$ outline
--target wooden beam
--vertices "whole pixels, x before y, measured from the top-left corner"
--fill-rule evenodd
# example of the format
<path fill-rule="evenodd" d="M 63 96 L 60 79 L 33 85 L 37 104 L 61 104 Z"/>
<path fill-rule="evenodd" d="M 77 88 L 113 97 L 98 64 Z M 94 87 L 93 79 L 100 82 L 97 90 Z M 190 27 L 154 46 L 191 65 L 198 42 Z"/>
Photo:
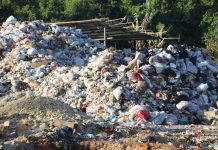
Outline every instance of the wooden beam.
<path fill-rule="evenodd" d="M 124 38 L 129 39 L 156 39 L 151 37 L 145 36 L 112 36 L 114 37 L 110 36 L 107 36 L 107 41 L 112 39 L 116 40 L 117 39 L 126 39 Z M 92 37 L 92 39 L 102 39 L 103 41 L 104 37 Z"/>
<path fill-rule="evenodd" d="M 87 24 L 95 22 L 100 22 L 109 20 L 109 18 L 102 18 L 98 19 L 95 19 L 87 20 L 75 21 L 63 22 L 49 23 L 50 24 L 56 24 L 61 26 L 68 25 L 74 25 L 84 23 L 82 24 Z"/>
<path fill-rule="evenodd" d="M 95 19 L 78 21 L 62 22 L 58 22 L 55 24 L 62 26 L 68 26 L 75 27 L 81 29 L 83 33 L 88 35 L 89 36 L 94 39 L 104 39 L 105 42 L 104 42 L 106 45 L 106 40 L 122 40 L 127 39 L 125 40 L 146 39 L 158 39 L 153 36 L 155 35 L 147 35 L 146 33 L 137 31 L 134 31 L 134 29 L 132 26 L 133 23 L 131 22 L 125 22 L 127 23 L 121 22 L 123 19 L 124 18 L 113 19 L 115 20 L 110 20 L 107 18 L 101 18 L 99 19 Z"/>
<path fill-rule="evenodd" d="M 125 18 L 119 18 L 115 19 L 105 21 L 107 22 L 114 22 L 115 20 L 115 22 L 119 21 L 119 22 L 123 20 Z"/>
<path fill-rule="evenodd" d="M 106 37 L 106 27 L 104 27 L 104 45 L 106 48 L 106 42 L 107 38 Z"/>
<path fill-rule="evenodd" d="M 99 31 L 100 32 L 104 30 L 104 27 L 97 26 L 88 28 L 86 28 L 88 27 L 84 28 L 80 26 L 79 28 L 84 32 L 85 32 Z M 120 29 L 125 30 L 133 31 L 135 29 L 131 26 L 123 27 L 116 26 L 118 27 L 113 27 L 107 26 L 107 30 L 114 30 L 112 31 L 117 30 L 122 30 Z"/>
<path fill-rule="evenodd" d="M 96 24 L 91 24 L 87 25 L 89 24 L 85 25 L 81 24 L 77 26 L 75 26 L 75 27 L 83 29 L 88 29 L 86 30 L 93 29 L 97 29 L 95 28 L 102 29 L 106 26 L 108 27 L 106 28 L 133 28 L 131 25 L 133 24 L 129 23 L 118 23 L 110 25 L 110 24 L 103 23 L 100 23 Z"/>
<path fill-rule="evenodd" d="M 177 37 L 170 37 L 168 38 L 161 38 L 165 40 L 165 39 L 170 40 L 175 40 L 173 39 L 179 40 L 181 38 Z"/>
<path fill-rule="evenodd" d="M 132 22 L 124 23 L 116 22 L 118 23 L 113 23 L 99 22 L 93 22 L 92 24 L 88 23 L 90 24 L 79 24 L 77 25 L 73 24 L 69 24 L 67 25 L 72 26 L 80 28 L 80 27 L 83 28 L 90 28 L 97 27 L 95 28 L 99 27 L 98 28 L 102 27 L 103 28 L 105 26 L 113 28 L 116 27 L 130 27 L 132 24 Z"/>
<path fill-rule="evenodd" d="M 115 41 L 128 40 L 156 40 L 148 37 L 125 37 L 119 38 L 107 37 L 107 41 Z M 98 40 L 103 42 L 104 41 L 103 38 L 94 38 L 92 39 Z"/>
<path fill-rule="evenodd" d="M 128 22 L 126 23 L 119 23 L 111 25 L 110 26 L 110 27 L 123 26 L 121 27 L 126 26 L 128 25 L 128 26 L 133 24 L 133 22 Z"/>
<path fill-rule="evenodd" d="M 97 27 L 89 29 L 78 28 L 82 30 L 82 32 L 87 34 L 90 33 L 95 33 L 93 32 L 98 33 L 104 32 L 104 28 L 100 27 L 102 28 L 95 28 Z M 119 28 L 121 27 L 116 27 L 112 28 L 107 26 L 107 31 L 120 31 L 121 30 L 125 32 L 128 31 L 133 31 L 135 30 L 131 27 L 125 27 Z"/>
<path fill-rule="evenodd" d="M 113 39 L 118 39 L 127 37 L 125 38 L 138 38 L 136 37 L 142 38 L 155 39 L 160 39 L 149 35 L 144 35 L 146 34 L 142 35 L 135 35 L 121 36 L 114 36 Z"/>
<path fill-rule="evenodd" d="M 150 39 L 159 39 L 159 38 L 148 35 L 142 34 L 144 35 L 141 34 L 137 35 L 129 34 L 127 35 L 123 34 L 121 35 L 116 35 L 110 36 L 112 35 L 107 35 L 107 39 L 115 39 L 130 38 L 138 38 L 142 39 L 140 38 L 145 39 L 143 38 Z M 103 37 L 101 36 L 90 36 L 94 39 L 103 39 Z"/>
<path fill-rule="evenodd" d="M 122 29 L 122 28 L 112 30 L 114 29 L 110 28 L 108 29 L 107 27 L 107 32 L 108 34 L 121 33 L 135 33 L 133 31 L 129 30 Z M 99 35 L 100 33 L 100 36 L 103 31 L 104 33 L 104 30 L 99 30 L 85 31 L 82 30 L 84 34 L 93 35 Z"/>
<path fill-rule="evenodd" d="M 123 36 L 127 35 L 131 35 L 142 36 L 146 36 L 146 34 L 142 33 L 135 32 L 131 32 L 127 31 L 128 32 L 118 31 L 110 31 L 112 32 L 107 32 L 107 35 L 110 36 L 118 36 L 123 35 L 121 36 L 125 35 Z M 102 34 L 98 33 L 91 33 L 86 35 L 93 37 L 99 37 L 97 36 L 101 37 L 104 36 Z"/>
<path fill-rule="evenodd" d="M 95 27 L 99 28 L 101 27 L 103 28 L 105 26 L 113 28 L 114 27 L 130 27 L 131 24 L 132 26 L 132 22 L 123 23 L 113 20 L 108 20 L 108 18 L 103 18 L 99 19 L 94 19 L 90 20 L 76 21 L 64 22 L 60 22 L 54 23 L 60 26 L 68 26 L 78 28 L 82 28 L 80 29 L 87 28 L 97 28 Z M 51 22 L 50 24 L 52 24 Z"/>
<path fill-rule="evenodd" d="M 82 32 L 86 34 L 93 33 L 102 33 L 104 31 L 104 27 L 103 29 L 97 29 L 93 30 L 95 29 L 91 30 L 83 30 L 82 28 Z M 108 28 L 107 26 L 107 32 L 118 31 L 128 32 L 129 31 L 123 28 Z"/>
<path fill-rule="evenodd" d="M 107 38 L 107 41 L 125 41 L 138 40 L 149 40 L 152 38 L 144 37 L 145 38 L 141 37 L 134 37 L 130 38 L 125 37 L 117 39 L 111 38 Z M 98 40 L 97 38 L 94 40 L 103 41 L 103 38 L 99 38 Z"/>
<path fill-rule="evenodd" d="M 97 22 L 82 23 L 80 24 L 70 24 L 72 23 L 66 24 L 60 24 L 58 25 L 64 27 L 65 26 L 77 28 L 87 28 L 91 27 L 102 26 L 102 23 L 97 21 Z"/>

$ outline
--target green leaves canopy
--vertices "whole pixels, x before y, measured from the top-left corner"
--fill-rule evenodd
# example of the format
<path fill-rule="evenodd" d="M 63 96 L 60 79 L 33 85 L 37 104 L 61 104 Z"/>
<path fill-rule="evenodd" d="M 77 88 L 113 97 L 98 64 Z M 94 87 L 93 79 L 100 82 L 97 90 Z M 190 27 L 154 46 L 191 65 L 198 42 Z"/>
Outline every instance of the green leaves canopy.
<path fill-rule="evenodd" d="M 169 36 L 176 36 L 180 34 L 184 42 L 191 45 L 200 46 L 206 45 L 211 49 L 216 52 L 218 48 L 217 40 L 218 38 L 218 0 L 0 0 L 0 21 L 3 22 L 8 16 L 13 15 L 19 19 L 24 20 L 29 20 L 42 19 L 47 22 L 60 21 L 79 20 L 97 18 L 103 17 L 116 18 L 124 17 L 125 15 L 132 16 L 136 13 L 139 17 L 139 21 L 141 22 L 147 12 L 152 12 L 154 15 L 148 27 L 153 30 L 156 31 L 163 27 L 168 31 Z"/>

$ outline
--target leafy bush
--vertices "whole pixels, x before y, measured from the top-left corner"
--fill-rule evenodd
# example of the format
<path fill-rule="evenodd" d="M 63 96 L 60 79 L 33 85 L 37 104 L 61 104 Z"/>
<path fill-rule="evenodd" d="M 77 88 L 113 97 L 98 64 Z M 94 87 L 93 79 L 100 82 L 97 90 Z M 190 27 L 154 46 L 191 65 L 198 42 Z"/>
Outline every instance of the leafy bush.
<path fill-rule="evenodd" d="M 150 29 L 155 31 L 159 31 L 163 29 L 168 31 L 168 35 L 175 36 L 181 35 L 182 42 L 196 46 L 206 46 L 211 49 L 214 55 L 218 55 L 217 41 L 218 37 L 218 0 L 118 0 L 50 0 L 0 0 L 0 22 L 3 22 L 8 16 L 13 15 L 19 19 L 26 20 L 44 19 L 47 22 L 90 19 L 103 17 L 116 18 L 124 17 L 125 15 L 132 16 L 132 21 L 135 13 L 139 19 L 139 23 L 141 23 L 146 13 L 152 13 L 152 18 L 150 23 L 145 25 Z"/>

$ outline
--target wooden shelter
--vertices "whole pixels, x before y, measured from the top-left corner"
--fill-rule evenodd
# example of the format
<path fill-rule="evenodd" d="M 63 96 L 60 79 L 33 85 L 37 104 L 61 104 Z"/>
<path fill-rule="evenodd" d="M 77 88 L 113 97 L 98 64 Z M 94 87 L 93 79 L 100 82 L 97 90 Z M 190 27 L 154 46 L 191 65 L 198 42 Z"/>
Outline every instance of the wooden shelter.
<path fill-rule="evenodd" d="M 107 18 L 99 18 L 101 19 L 96 19 L 79 21 L 61 22 L 54 23 L 60 26 L 68 26 L 78 28 L 83 30 L 81 31 L 85 34 L 86 34 L 93 39 L 104 41 L 105 46 L 106 45 L 106 41 L 114 41 L 112 42 L 121 41 L 131 41 L 142 40 L 157 39 L 157 37 L 152 35 L 149 35 L 145 33 L 140 31 L 136 31 L 134 28 L 134 23 L 132 22 L 128 22 L 127 19 L 123 18 L 116 19 L 112 20 L 110 20 Z"/>

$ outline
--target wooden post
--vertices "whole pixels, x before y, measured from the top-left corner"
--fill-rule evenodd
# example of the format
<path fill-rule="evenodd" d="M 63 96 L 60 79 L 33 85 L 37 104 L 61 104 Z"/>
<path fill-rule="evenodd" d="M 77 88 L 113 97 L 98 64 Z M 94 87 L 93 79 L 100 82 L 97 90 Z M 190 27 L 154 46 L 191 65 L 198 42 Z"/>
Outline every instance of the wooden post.
<path fill-rule="evenodd" d="M 179 33 L 178 43 L 180 43 L 181 39 L 181 37 Z"/>
<path fill-rule="evenodd" d="M 104 45 L 106 48 L 106 27 L 104 27 Z"/>
<path fill-rule="evenodd" d="M 113 43 L 115 44 L 115 49 L 117 49 L 117 42 Z"/>

